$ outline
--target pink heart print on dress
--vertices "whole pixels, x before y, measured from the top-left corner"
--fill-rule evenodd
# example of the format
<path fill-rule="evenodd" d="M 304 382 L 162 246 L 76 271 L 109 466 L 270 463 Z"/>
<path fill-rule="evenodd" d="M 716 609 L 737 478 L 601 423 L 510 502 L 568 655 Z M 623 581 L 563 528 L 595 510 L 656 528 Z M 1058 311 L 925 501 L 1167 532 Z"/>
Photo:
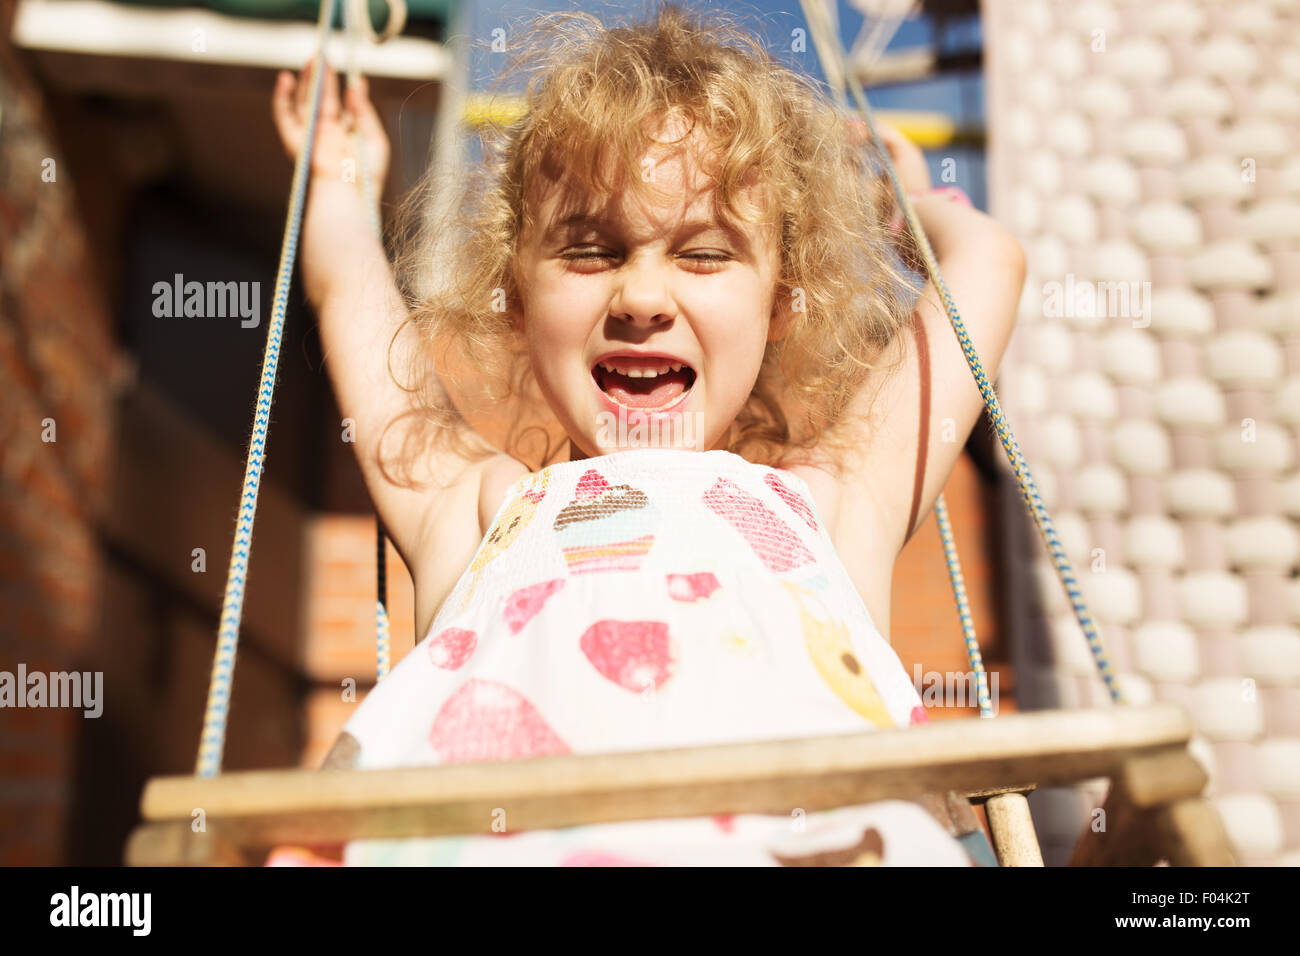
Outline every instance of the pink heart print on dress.
<path fill-rule="evenodd" d="M 813 562 L 814 557 L 791 528 L 787 525 L 759 499 L 741 488 L 729 479 L 719 478 L 703 496 L 705 504 L 734 527 L 746 540 L 755 553 L 772 572 L 783 573 Z"/>
<path fill-rule="evenodd" d="M 437 667 L 449 670 L 458 670 L 473 653 L 477 643 L 475 631 L 449 626 L 427 642 L 427 652 L 432 663 Z"/>
<path fill-rule="evenodd" d="M 562 867 L 641 867 L 656 866 L 657 864 L 628 858 L 605 851 L 597 850 L 581 850 L 568 855 L 557 864 Z"/>
<path fill-rule="evenodd" d="M 534 584 L 514 591 L 507 599 L 503 612 L 503 616 L 512 634 L 517 634 L 540 610 L 550 596 L 564 585 L 566 579 L 560 578 Z"/>
<path fill-rule="evenodd" d="M 667 589 L 670 597 L 680 602 L 692 602 L 709 598 L 720 586 L 716 576 L 710 572 L 701 572 L 690 574 L 667 574 Z"/>
<path fill-rule="evenodd" d="M 666 623 L 652 621 L 633 621 L 601 620 L 590 626 L 581 636 L 580 649 L 597 671 L 614 683 L 634 692 L 641 692 L 650 687 L 657 689 L 671 676 L 673 661 L 671 642 Z"/>
<path fill-rule="evenodd" d="M 786 502 L 786 503 L 807 525 L 814 532 L 818 531 L 816 521 L 806 501 L 799 495 L 782 482 L 774 472 L 768 472 L 764 478 L 765 483 Z"/>
<path fill-rule="evenodd" d="M 471 678 L 446 700 L 434 720 L 428 740 L 444 762 L 450 763 L 501 760 L 570 753 L 570 748 L 552 729 L 533 704 L 515 689 L 498 681 Z"/>

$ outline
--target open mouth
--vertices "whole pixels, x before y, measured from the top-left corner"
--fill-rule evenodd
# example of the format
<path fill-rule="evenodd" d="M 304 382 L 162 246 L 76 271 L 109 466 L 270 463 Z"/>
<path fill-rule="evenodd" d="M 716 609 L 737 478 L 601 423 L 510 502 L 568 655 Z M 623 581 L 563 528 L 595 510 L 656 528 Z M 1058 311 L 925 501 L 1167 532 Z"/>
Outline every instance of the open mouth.
<path fill-rule="evenodd" d="M 663 411 L 676 405 L 688 394 L 696 379 L 696 372 L 689 364 L 667 357 L 623 356 L 610 356 L 596 363 L 592 370 L 592 376 L 597 385 L 608 397 L 621 406 L 642 411 Z"/>

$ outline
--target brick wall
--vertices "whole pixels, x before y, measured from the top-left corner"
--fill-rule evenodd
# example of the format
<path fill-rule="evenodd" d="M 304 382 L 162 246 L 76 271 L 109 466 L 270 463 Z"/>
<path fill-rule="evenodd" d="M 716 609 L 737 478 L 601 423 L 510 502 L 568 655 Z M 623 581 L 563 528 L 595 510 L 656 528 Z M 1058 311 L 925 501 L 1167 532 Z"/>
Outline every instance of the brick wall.
<path fill-rule="evenodd" d="M 130 208 L 141 182 L 119 165 L 123 154 L 80 129 L 85 102 L 47 97 L 22 56 L 8 45 L 10 4 L 0 2 L 0 396 L 0 671 L 101 673 L 104 713 L 93 720 L 70 708 L 0 709 L 0 864 L 118 864 L 147 778 L 193 770 L 241 473 L 242 451 L 216 437 L 152 382 L 152 370 L 119 350 L 116 318 L 133 318 L 134 344 L 152 346 L 178 377 L 205 371 L 232 386 L 256 374 L 257 341 L 235 333 L 251 358 L 212 369 L 219 349 L 194 347 L 179 328 L 161 327 L 147 308 L 153 280 L 171 275 L 150 251 L 179 245 L 155 224 L 132 225 L 94 210 Z M 247 596 L 225 762 L 230 769 L 289 766 L 301 750 L 303 679 L 298 667 L 301 506 L 269 476 L 262 488 L 254 575 Z M 141 229 L 152 232 L 134 272 L 122 267 L 122 254 Z M 179 218 L 187 237 L 207 236 L 213 231 L 201 208 Z M 282 445 L 277 462 L 306 471 L 303 451 Z M 196 273 L 213 266 L 212 242 L 191 254 Z M 208 568 L 197 574 L 191 564 L 194 547 L 206 550 Z M 243 419 L 248 391 L 239 389 L 238 416 Z M 199 366 L 176 361 L 176 356 L 199 356 Z M 224 393 L 213 387 L 210 401 L 221 405 Z"/>
<path fill-rule="evenodd" d="M 917 683 L 931 720 L 978 718 L 978 703 L 955 683 L 960 679 L 969 679 L 970 668 L 935 515 L 931 513 L 907 544 L 895 568 L 891 602 L 893 643 L 909 676 L 915 681 L 919 667 L 922 679 Z M 998 575 L 997 553 L 1004 543 L 996 527 L 996 482 L 978 469 L 969 453 L 960 457 L 944 491 L 983 664 L 988 673 L 996 714 L 1017 712 L 1015 671 L 1009 659 L 1000 591 L 1005 582 Z M 925 691 L 941 678 L 956 694 L 935 705 Z M 984 432 L 983 420 L 976 427 L 977 436 Z"/>
<path fill-rule="evenodd" d="M 31 671 L 81 670 L 91 649 L 100 584 L 100 563 L 93 525 L 107 495 L 114 381 L 120 368 L 108 312 L 95 286 L 85 279 L 92 270 L 68 170 L 46 124 L 41 96 L 5 39 L 0 39 L 0 102 L 4 148 L 0 150 L 0 420 L 0 670 L 13 672 L 21 661 Z M 0 865 L 58 863 L 65 857 L 66 827 L 82 712 L 47 708 L 0 711 Z"/>
<path fill-rule="evenodd" d="M 302 671 L 311 683 L 304 702 L 305 738 L 300 765 L 317 768 L 338 732 L 375 681 L 377 664 L 375 634 L 376 577 L 375 564 L 375 519 L 369 516 L 324 514 L 311 518 L 304 532 L 306 564 L 304 588 L 305 616 Z M 414 593 L 411 579 L 390 541 L 387 550 L 388 602 L 392 661 L 394 665 L 414 646 Z M 344 686 L 350 678 L 353 687 Z"/>

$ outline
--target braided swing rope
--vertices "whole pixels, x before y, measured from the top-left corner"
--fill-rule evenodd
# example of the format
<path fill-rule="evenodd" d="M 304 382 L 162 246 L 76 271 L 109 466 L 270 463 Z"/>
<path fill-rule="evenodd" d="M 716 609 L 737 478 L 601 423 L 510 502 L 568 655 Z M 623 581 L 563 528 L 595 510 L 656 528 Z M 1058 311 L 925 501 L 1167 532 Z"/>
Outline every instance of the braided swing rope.
<path fill-rule="evenodd" d="M 991 718 L 995 716 L 989 695 L 987 674 L 984 668 L 959 559 L 944 497 L 941 493 L 936 500 L 934 508 L 950 579 L 958 609 L 964 643 L 972 669 L 977 681 L 977 697 L 981 718 Z"/>
<path fill-rule="evenodd" d="M 873 144 L 888 177 L 909 230 L 916 243 L 928 278 L 939 294 L 1002 445 L 1015 474 L 1022 497 L 1033 516 L 1085 636 L 1096 665 L 1114 704 L 1125 702 L 1099 632 L 1085 602 L 1071 566 L 1015 438 L 1003 414 L 999 402 L 943 278 L 932 249 L 879 133 L 860 81 L 851 70 L 841 43 L 827 28 L 827 15 L 814 0 L 800 0 L 820 63 L 836 62 L 840 75 L 846 77 L 860 118 L 865 122 Z M 986 679 L 972 625 L 956 550 L 942 494 L 935 503 L 950 577 L 954 588 L 971 665 L 979 680 L 981 716 L 988 716 Z"/>
<path fill-rule="evenodd" d="M 314 64 L 310 98 L 311 106 L 304 141 L 296 158 L 274 294 L 242 490 L 202 728 L 196 767 L 197 775 L 205 778 L 217 775 L 221 769 L 235 663 L 258 494 L 265 457 L 265 450 L 290 286 L 295 262 L 323 86 L 326 42 L 335 11 L 335 0 L 323 0 L 319 11 L 317 51 Z"/>

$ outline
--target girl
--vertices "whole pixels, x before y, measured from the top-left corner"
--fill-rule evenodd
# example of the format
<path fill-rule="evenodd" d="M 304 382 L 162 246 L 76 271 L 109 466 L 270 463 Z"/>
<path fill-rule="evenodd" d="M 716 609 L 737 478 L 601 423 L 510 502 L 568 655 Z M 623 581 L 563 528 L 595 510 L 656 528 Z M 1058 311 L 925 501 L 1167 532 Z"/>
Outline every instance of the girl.
<path fill-rule="evenodd" d="M 585 13 L 548 14 L 533 23 L 514 66 L 529 72 L 524 116 L 485 135 L 483 161 L 453 195 L 435 172 L 402 214 L 398 285 L 348 168 L 353 122 L 381 183 L 389 147 L 362 83 L 341 109 L 334 76 L 328 76 L 302 244 L 302 282 L 316 312 L 341 413 L 356 422 L 356 453 L 378 513 L 414 578 L 420 642 L 356 710 L 327 760 L 328 767 L 370 768 L 705 745 L 903 727 L 926 720 L 917 694 L 887 640 L 892 565 L 935 501 L 983 404 L 933 287 L 926 286 L 912 311 L 887 189 L 864 157 L 862 139 L 812 83 L 778 64 L 744 30 L 664 6 L 647 22 L 607 29 Z M 813 862 L 969 864 L 962 847 L 914 802 L 888 801 L 823 813 L 636 822 L 512 834 L 505 806 L 491 836 L 348 844 L 346 862 L 801 864 Z M 988 217 L 931 189 L 921 153 L 893 132 L 888 144 L 986 368 L 994 374 L 1011 333 L 1025 265 L 1015 239 Z M 309 83 L 282 73 L 274 90 L 274 116 L 287 151 L 300 149 Z M 919 361 L 912 323 L 927 333 L 934 418 L 954 425 L 918 436 Z M 528 451 L 526 436 L 562 429 L 561 453 Z"/>

